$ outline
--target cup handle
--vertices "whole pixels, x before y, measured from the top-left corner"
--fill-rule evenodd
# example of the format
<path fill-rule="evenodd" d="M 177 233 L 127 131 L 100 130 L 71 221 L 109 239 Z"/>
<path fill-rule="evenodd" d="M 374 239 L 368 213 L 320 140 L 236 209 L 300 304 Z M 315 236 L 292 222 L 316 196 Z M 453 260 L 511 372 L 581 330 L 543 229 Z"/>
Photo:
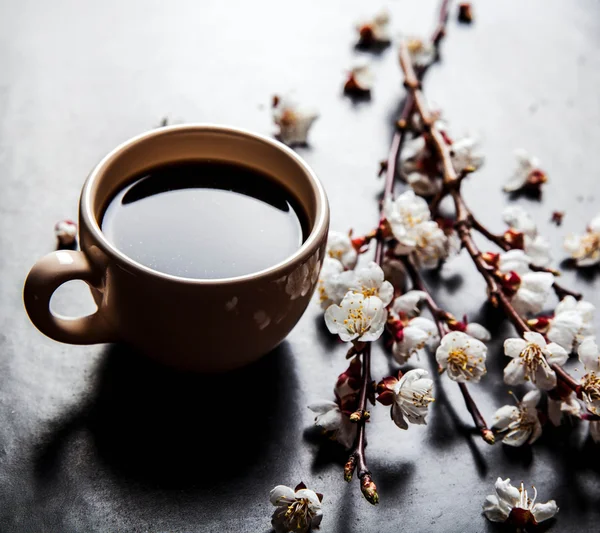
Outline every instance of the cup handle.
<path fill-rule="evenodd" d="M 52 313 L 50 306 L 50 299 L 55 290 L 65 282 L 78 279 L 84 281 L 91 287 L 100 285 L 100 278 L 93 270 L 85 254 L 78 251 L 59 250 L 51 253 L 39 260 L 31 269 L 26 279 L 24 288 L 23 297 L 26 310 L 33 324 L 45 335 L 57 341 L 73 344 L 92 344 L 112 342 L 117 340 L 116 332 L 105 319 L 101 306 L 95 313 L 79 318 L 70 318 L 58 316 Z"/>

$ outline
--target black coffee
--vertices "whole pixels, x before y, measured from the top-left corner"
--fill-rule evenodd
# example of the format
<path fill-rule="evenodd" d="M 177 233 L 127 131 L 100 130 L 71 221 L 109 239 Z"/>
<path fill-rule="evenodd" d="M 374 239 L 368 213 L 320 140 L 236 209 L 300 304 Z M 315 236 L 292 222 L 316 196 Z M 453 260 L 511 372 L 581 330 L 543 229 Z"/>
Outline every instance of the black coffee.
<path fill-rule="evenodd" d="M 157 168 L 138 176 L 112 199 L 105 211 L 102 222 L 102 230 L 113 245 L 132 259 L 157 271 L 185 278 L 208 279 L 235 277 L 256 272 L 277 264 L 291 255 L 301 246 L 306 234 L 306 218 L 296 199 L 284 187 L 268 176 L 242 166 L 219 162 L 200 161 L 175 164 Z"/>

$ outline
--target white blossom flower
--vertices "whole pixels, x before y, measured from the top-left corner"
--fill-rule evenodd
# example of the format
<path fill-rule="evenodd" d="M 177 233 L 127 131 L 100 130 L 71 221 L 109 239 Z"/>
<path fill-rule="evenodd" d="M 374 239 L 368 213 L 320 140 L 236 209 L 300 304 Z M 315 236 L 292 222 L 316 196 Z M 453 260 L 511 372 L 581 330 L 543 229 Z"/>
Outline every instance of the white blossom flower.
<path fill-rule="evenodd" d="M 551 292 L 552 286 L 554 282 L 554 275 L 547 272 L 529 272 L 521 276 L 519 288 L 511 300 L 514 307 L 519 314 L 524 315 L 528 313 L 536 314 L 541 312 Z"/>
<path fill-rule="evenodd" d="M 392 306 L 392 311 L 399 316 L 405 316 L 409 318 L 412 318 L 420 314 L 419 303 L 426 298 L 426 294 L 424 291 L 416 290 L 411 290 L 394 299 Z"/>
<path fill-rule="evenodd" d="M 318 296 L 321 306 L 324 310 L 333 304 L 339 304 L 348 290 L 347 286 L 340 288 L 339 275 L 344 271 L 344 267 L 338 260 L 326 255 L 324 259 L 318 282 Z"/>
<path fill-rule="evenodd" d="M 77 224 L 73 221 L 69 219 L 65 219 L 57 222 L 54 228 L 55 235 L 58 241 L 61 246 L 71 246 L 75 242 L 77 234 Z"/>
<path fill-rule="evenodd" d="M 400 254 L 407 254 L 414 250 L 417 245 L 419 227 L 421 224 L 430 220 L 430 214 L 429 207 L 426 201 L 415 194 L 414 191 L 410 190 L 403 193 L 394 200 L 387 198 L 384 204 L 384 216 L 388 223 L 395 238 L 398 242 L 397 252 Z"/>
<path fill-rule="evenodd" d="M 378 395 L 377 400 L 384 405 L 391 405 L 391 416 L 396 425 L 402 429 L 408 429 L 407 421 L 413 424 L 426 424 L 425 418 L 428 412 L 428 405 L 435 400 L 431 395 L 433 387 L 433 381 L 426 377 L 429 373 L 422 369 L 414 369 L 403 374 L 399 371 L 398 378 L 388 377 L 378 384 Z"/>
<path fill-rule="evenodd" d="M 595 443 L 600 443 L 600 421 L 590 421 L 589 428 L 589 432 L 591 437 Z"/>
<path fill-rule="evenodd" d="M 503 211 L 502 215 L 505 223 L 515 230 L 523 234 L 523 250 L 530 259 L 530 263 L 540 266 L 547 266 L 551 261 L 551 247 L 548 239 L 538 234 L 537 227 L 533 219 L 525 209 L 519 206 L 508 206 Z"/>
<path fill-rule="evenodd" d="M 455 171 L 460 174 L 462 172 L 468 169 L 475 170 L 479 169 L 483 164 L 485 159 L 483 155 L 479 150 L 480 142 L 476 137 L 466 136 L 457 140 L 453 141 L 450 147 L 450 154 Z"/>
<path fill-rule="evenodd" d="M 530 270 L 531 259 L 523 250 L 517 249 L 513 249 L 498 255 L 498 270 L 502 273 L 507 273 L 514 272 L 521 276 L 531 271 Z"/>
<path fill-rule="evenodd" d="M 353 269 L 357 261 L 358 255 L 353 245 L 349 235 L 338 231 L 330 231 L 328 235 L 327 248 L 327 254 L 331 257 L 338 260 L 347 269 Z"/>
<path fill-rule="evenodd" d="M 435 221 L 428 221 L 420 224 L 415 228 L 416 246 L 414 252 L 421 268 L 430 269 L 437 268 L 440 262 L 448 257 L 452 248 L 451 241 Z"/>
<path fill-rule="evenodd" d="M 517 230 L 528 236 L 533 237 L 537 236 L 537 225 L 527 210 L 520 206 L 516 205 L 511 205 L 504 208 L 502 212 L 502 216 L 503 220 L 508 226 Z"/>
<path fill-rule="evenodd" d="M 301 145 L 306 144 L 309 131 L 312 125 L 319 115 L 315 110 L 302 108 L 290 100 L 277 97 L 275 97 L 272 114 L 274 123 L 279 126 L 279 134 L 281 141 L 288 145 Z"/>
<path fill-rule="evenodd" d="M 357 24 L 356 28 L 359 34 L 359 43 L 367 46 L 377 43 L 386 43 L 390 41 L 389 28 L 390 16 L 388 10 L 382 10 L 371 19 L 362 21 Z"/>
<path fill-rule="evenodd" d="M 497 410 L 493 417 L 492 429 L 502 436 L 502 442 L 510 446 L 517 447 L 521 446 L 526 443 L 531 444 L 541 436 L 542 428 L 536 407 L 541 397 L 540 390 L 533 390 L 528 392 L 516 406 L 506 405 Z"/>
<path fill-rule="evenodd" d="M 555 516 L 559 509 L 555 501 L 551 500 L 546 503 L 536 503 L 537 491 L 532 485 L 534 496 L 530 500 L 522 482 L 519 490 L 510 484 L 510 478 L 503 480 L 499 477 L 495 484 L 495 494 L 488 495 L 483 506 L 483 511 L 487 519 L 493 522 L 509 522 L 519 529 L 529 526 L 536 526 L 540 523 Z"/>
<path fill-rule="evenodd" d="M 426 347 L 434 348 L 439 341 L 439 335 L 435 323 L 427 318 L 421 317 L 415 317 L 409 321 L 407 325 L 401 330 L 401 339 L 395 341 L 392 348 L 392 352 L 395 358 L 400 364 L 404 364 L 412 355 L 420 356 Z"/>
<path fill-rule="evenodd" d="M 435 61 L 437 54 L 436 48 L 432 42 L 416 37 L 410 37 L 405 39 L 406 46 L 412 63 L 415 67 L 420 68 L 426 67 Z"/>
<path fill-rule="evenodd" d="M 381 300 L 375 296 L 366 297 L 361 293 L 348 292 L 340 304 L 330 306 L 325 313 L 325 322 L 330 332 L 338 334 L 343 342 L 357 340 L 366 342 L 378 339 L 381 335 L 384 329 L 387 316 L 387 312 Z"/>
<path fill-rule="evenodd" d="M 524 237 L 524 250 L 531 259 L 531 263 L 537 266 L 545 267 L 549 265 L 552 259 L 551 252 L 551 246 L 549 240 L 541 235 L 537 235 L 533 238 L 526 235 Z"/>
<path fill-rule="evenodd" d="M 565 249 L 570 253 L 572 258 L 575 259 L 577 266 L 582 267 L 592 266 L 600 263 L 600 215 L 597 215 L 590 223 L 587 228 L 585 234 L 581 235 L 570 235 L 565 239 L 564 244 Z"/>
<path fill-rule="evenodd" d="M 583 301 L 578 301 L 572 296 L 568 295 L 557 305 L 553 318 L 549 320 L 549 328 L 546 335 L 549 340 L 558 344 L 569 352 L 574 351 L 583 339 L 592 335 L 594 330 L 593 326 L 595 306 L 589 302 Z"/>
<path fill-rule="evenodd" d="M 513 385 L 521 384 L 530 381 L 543 390 L 549 390 L 555 388 L 557 381 L 556 375 L 550 366 L 554 364 L 561 366 L 568 360 L 568 354 L 565 349 L 553 342 L 548 344 L 541 334 L 533 332 L 525 332 L 522 339 L 514 338 L 506 339 L 504 343 L 504 353 L 513 360 L 504 368 L 504 380 L 506 384 Z"/>
<path fill-rule="evenodd" d="M 373 87 L 374 77 L 369 65 L 365 63 L 366 64 L 359 64 L 352 67 L 344 86 L 344 91 L 348 93 L 364 92 L 365 93 L 369 92 Z"/>
<path fill-rule="evenodd" d="M 322 506 L 321 504 L 322 496 L 307 488 L 302 483 L 294 489 L 283 485 L 279 485 L 273 488 L 270 493 L 270 501 L 276 508 L 273 514 L 271 523 L 276 533 L 305 533 L 312 529 L 318 528 L 322 519 Z"/>
<path fill-rule="evenodd" d="M 517 168 L 509 180 L 504 187 L 504 191 L 508 192 L 512 192 L 520 190 L 526 187 L 539 187 L 548 180 L 544 171 L 540 170 L 540 161 L 535 157 L 529 156 L 525 150 L 518 150 L 514 152 L 517 160 Z"/>
<path fill-rule="evenodd" d="M 565 398 L 556 400 L 548 396 L 548 417 L 553 424 L 558 427 L 561 423 L 563 417 L 563 413 L 565 413 L 572 416 L 579 417 L 581 410 L 581 406 L 574 392 L 572 392 Z"/>
<path fill-rule="evenodd" d="M 442 180 L 435 177 L 431 177 L 426 174 L 419 172 L 412 172 L 406 175 L 406 181 L 413 191 L 420 196 L 427 197 L 433 196 L 441 190 L 442 186 Z"/>
<path fill-rule="evenodd" d="M 580 387 L 583 401 L 587 409 L 592 413 L 596 415 L 600 415 L 600 352 L 595 337 L 588 337 L 581 342 L 578 349 L 578 353 L 580 360 L 584 365 L 588 372 L 581 378 Z"/>
<path fill-rule="evenodd" d="M 487 348 L 485 344 L 465 333 L 458 331 L 454 331 L 447 334 L 441 339 L 441 343 L 436 352 L 436 359 L 438 363 L 442 368 L 447 370 L 449 378 L 455 381 L 460 382 L 470 381 L 479 382 L 481 378 L 486 372 L 486 368 L 485 364 L 487 352 Z"/>
<path fill-rule="evenodd" d="M 322 400 L 309 405 L 308 408 L 315 413 L 315 425 L 321 428 L 325 433 L 345 447 L 347 449 L 351 448 L 356 437 L 357 431 L 357 424 L 351 422 L 349 416 L 343 414 L 337 402 Z"/>
<path fill-rule="evenodd" d="M 349 289 L 358 292 L 362 293 L 365 297 L 376 296 L 382 301 L 385 308 L 392 301 L 394 293 L 394 289 L 392 285 L 389 281 L 384 280 L 384 273 L 381 267 L 376 262 L 370 261 L 367 266 L 360 268 L 355 271 L 355 276 L 353 282 L 349 285 Z"/>

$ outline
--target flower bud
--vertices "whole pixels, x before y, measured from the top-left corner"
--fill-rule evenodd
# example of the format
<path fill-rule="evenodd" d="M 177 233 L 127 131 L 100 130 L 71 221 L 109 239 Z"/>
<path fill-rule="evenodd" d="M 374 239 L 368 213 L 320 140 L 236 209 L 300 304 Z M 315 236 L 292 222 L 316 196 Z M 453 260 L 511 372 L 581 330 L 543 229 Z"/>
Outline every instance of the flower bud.
<path fill-rule="evenodd" d="M 365 474 L 361 481 L 361 490 L 364 496 L 367 500 L 371 504 L 375 505 L 379 503 L 379 497 L 377 492 L 377 488 L 375 484 L 372 480 L 370 474 Z"/>

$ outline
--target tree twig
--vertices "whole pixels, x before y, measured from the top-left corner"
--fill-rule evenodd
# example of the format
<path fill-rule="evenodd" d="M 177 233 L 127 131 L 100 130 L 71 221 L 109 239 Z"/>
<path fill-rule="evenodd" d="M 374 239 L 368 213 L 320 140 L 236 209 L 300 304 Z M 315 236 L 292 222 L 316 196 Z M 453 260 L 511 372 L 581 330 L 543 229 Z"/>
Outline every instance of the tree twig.
<path fill-rule="evenodd" d="M 425 301 L 432 315 L 441 339 L 449 330 L 446 321 L 450 315 L 437 304 L 424 282 L 420 273 L 409 256 L 403 256 L 402 261 L 415 289 L 422 291 L 425 295 Z M 475 426 L 484 440 L 489 444 L 495 444 L 495 439 L 493 432 L 489 429 L 485 420 L 469 391 L 466 383 L 458 383 L 459 387 L 467 408 L 473 420 Z"/>

